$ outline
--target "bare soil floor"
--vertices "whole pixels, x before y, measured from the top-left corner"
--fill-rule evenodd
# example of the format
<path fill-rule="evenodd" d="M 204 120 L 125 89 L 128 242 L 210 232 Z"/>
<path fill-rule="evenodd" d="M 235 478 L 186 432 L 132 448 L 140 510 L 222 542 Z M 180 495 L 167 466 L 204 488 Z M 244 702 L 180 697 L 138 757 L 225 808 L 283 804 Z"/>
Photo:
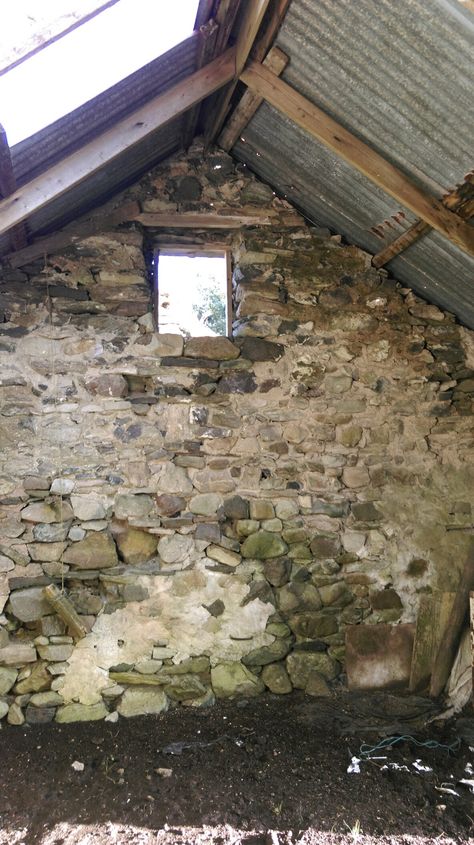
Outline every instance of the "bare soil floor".
<path fill-rule="evenodd" d="M 314 699 L 296 694 L 287 697 L 265 696 L 246 702 L 222 702 L 206 711 L 180 707 L 162 715 L 123 720 L 116 724 L 100 722 L 13 728 L 5 726 L 0 732 L 0 845 L 109 845 L 195 845 L 297 845 L 370 845 L 474 842 L 474 797 L 467 781 L 474 779 L 474 723 L 471 710 L 463 720 L 438 728 L 431 724 L 424 728 L 432 705 L 420 699 L 408 699 L 387 695 L 352 695 L 341 691 L 331 699 Z M 375 755 L 388 759 L 362 760 L 359 773 L 347 771 L 352 757 L 359 757 L 362 743 L 373 745 L 391 733 L 449 744 L 464 735 L 456 754 L 437 748 L 417 747 L 410 739 L 398 743 L 392 750 Z"/>

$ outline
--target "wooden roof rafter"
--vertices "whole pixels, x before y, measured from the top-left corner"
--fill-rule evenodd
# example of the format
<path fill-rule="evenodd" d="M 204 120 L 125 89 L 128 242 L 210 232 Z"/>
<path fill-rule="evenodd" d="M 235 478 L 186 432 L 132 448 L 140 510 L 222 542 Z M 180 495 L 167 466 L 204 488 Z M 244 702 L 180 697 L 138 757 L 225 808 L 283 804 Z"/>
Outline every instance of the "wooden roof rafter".
<path fill-rule="evenodd" d="M 447 209 L 442 202 L 419 188 L 403 173 L 367 144 L 354 135 L 262 64 L 252 61 L 241 74 L 241 79 L 251 91 L 263 98 L 272 106 L 357 169 L 388 194 L 393 197 L 431 227 L 435 229 L 470 255 L 474 255 L 474 229 L 454 212 Z"/>

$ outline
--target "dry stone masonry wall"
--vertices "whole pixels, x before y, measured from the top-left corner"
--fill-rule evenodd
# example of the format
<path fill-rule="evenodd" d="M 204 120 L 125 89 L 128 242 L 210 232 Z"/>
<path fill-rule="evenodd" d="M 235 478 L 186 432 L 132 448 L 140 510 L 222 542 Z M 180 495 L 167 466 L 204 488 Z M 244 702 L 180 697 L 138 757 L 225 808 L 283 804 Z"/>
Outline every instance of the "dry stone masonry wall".
<path fill-rule="evenodd" d="M 306 224 L 290 207 L 219 150 L 204 159 L 198 147 L 150 173 L 116 202 L 138 199 L 144 212 L 246 210 L 269 212 L 271 223 L 227 235 L 175 230 L 145 232 L 134 222 L 78 241 L 62 253 L 15 270 L 4 264 L 1 286 L 0 361 L 0 716 L 11 724 L 108 718 L 160 712 L 175 704 L 207 706 L 217 697 L 253 696 L 267 689 L 282 695 L 296 688 L 317 696 L 344 673 L 346 626 L 414 620 L 421 594 L 456 587 L 472 516 L 472 400 L 474 389 L 474 336 L 444 313 L 370 267 L 369 256 Z M 232 248 L 235 317 L 233 338 L 190 338 L 155 332 L 145 256 L 160 242 L 204 244 L 211 241 Z M 89 632 L 76 642 L 42 592 L 51 582 L 62 587 Z"/>

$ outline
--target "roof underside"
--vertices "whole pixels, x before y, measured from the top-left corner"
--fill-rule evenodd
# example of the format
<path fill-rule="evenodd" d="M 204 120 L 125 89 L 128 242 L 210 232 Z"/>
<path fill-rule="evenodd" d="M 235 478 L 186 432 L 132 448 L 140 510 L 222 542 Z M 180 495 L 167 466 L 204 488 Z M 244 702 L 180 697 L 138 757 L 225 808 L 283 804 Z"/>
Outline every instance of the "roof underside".
<path fill-rule="evenodd" d="M 472 143 L 474 120 L 473 82 L 474 16 L 456 0 L 398 0 L 317 0 L 292 0 L 276 43 L 291 59 L 281 78 L 391 162 L 429 194 L 439 197 L 459 184 L 472 167 Z M 372 253 L 377 253 L 415 222 L 415 216 L 353 167 L 267 104 L 260 106 L 231 153 L 295 205 L 316 225 L 330 228 Z M 199 65 L 199 35 L 195 35 L 67 116 L 12 148 L 13 169 L 19 187 L 77 150 L 159 94 L 191 75 Z M 28 237 L 55 231 L 108 199 L 182 147 L 184 116 L 175 119 L 27 218 Z M 474 328 L 474 259 L 433 230 L 387 265 L 394 276 Z M 0 256 L 10 251 L 8 234 L 0 237 Z"/>
<path fill-rule="evenodd" d="M 401 0 L 397 4 L 389 0 L 317 0 L 293 0 L 276 42 L 291 60 L 282 78 L 376 150 L 427 191 L 439 197 L 462 181 L 472 166 L 472 143 L 474 124 L 474 65 L 472 58 L 474 43 L 474 22 L 472 14 L 461 7 L 457 0 Z M 327 226 L 372 253 L 378 252 L 414 223 L 416 217 L 350 165 L 265 103 L 248 125 L 233 150 L 234 155 L 298 207 L 318 226 Z M 474 328 L 474 259 L 433 231 L 388 264 L 393 275 Z"/>

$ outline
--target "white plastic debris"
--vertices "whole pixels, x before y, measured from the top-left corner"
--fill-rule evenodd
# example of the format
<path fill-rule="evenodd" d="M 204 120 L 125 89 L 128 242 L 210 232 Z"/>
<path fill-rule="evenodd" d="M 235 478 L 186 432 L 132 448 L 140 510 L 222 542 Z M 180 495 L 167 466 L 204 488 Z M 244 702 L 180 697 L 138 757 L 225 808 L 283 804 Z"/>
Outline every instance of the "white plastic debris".
<path fill-rule="evenodd" d="M 472 765 L 469 762 L 466 764 L 465 771 L 468 774 L 474 775 L 474 770 Z"/>
<path fill-rule="evenodd" d="M 417 759 L 416 761 L 412 763 L 413 767 L 417 770 L 421 772 L 432 772 L 433 770 L 431 767 L 423 765 L 420 759 Z"/>
<path fill-rule="evenodd" d="M 381 770 L 403 771 L 410 772 L 409 768 L 405 765 L 399 765 L 398 763 L 394 762 L 390 762 L 381 767 Z"/>
<path fill-rule="evenodd" d="M 472 794 L 474 794 L 474 779 L 470 779 L 464 778 L 459 781 L 459 783 L 467 786 Z"/>
<path fill-rule="evenodd" d="M 71 765 L 74 770 L 78 772 L 80 772 L 84 771 L 85 765 L 84 763 L 78 761 L 74 761 Z"/>
<path fill-rule="evenodd" d="M 439 787 L 434 786 L 436 790 L 441 792 L 444 793 L 453 795 L 457 797 L 459 797 L 459 793 L 458 793 L 448 785 L 444 784 L 443 784 Z"/>
<path fill-rule="evenodd" d="M 354 756 L 351 758 L 351 762 L 349 765 L 347 769 L 347 773 L 360 773 L 360 765 L 361 760 Z"/>

